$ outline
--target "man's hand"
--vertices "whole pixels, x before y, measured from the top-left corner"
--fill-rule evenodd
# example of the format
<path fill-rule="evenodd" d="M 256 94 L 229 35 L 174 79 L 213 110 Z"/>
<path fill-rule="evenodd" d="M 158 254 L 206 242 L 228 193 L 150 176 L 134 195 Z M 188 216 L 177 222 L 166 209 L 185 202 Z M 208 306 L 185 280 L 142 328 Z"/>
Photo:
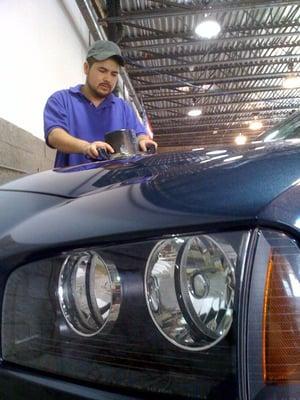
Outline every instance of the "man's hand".
<path fill-rule="evenodd" d="M 152 140 L 149 136 L 144 135 L 140 135 L 139 137 L 138 135 L 138 142 L 139 146 L 142 151 L 146 152 L 149 145 L 154 145 L 156 150 L 158 146 L 156 142 Z"/>
<path fill-rule="evenodd" d="M 48 143 L 53 147 L 57 149 L 62 152 L 69 154 L 70 153 L 77 153 L 86 155 L 93 159 L 98 158 L 99 154 L 96 148 L 103 148 L 106 152 L 110 153 L 114 153 L 114 149 L 110 145 L 106 143 L 101 141 L 97 141 L 90 143 L 85 140 L 82 140 L 74 137 L 67 132 L 61 128 L 55 128 L 48 134 Z"/>
<path fill-rule="evenodd" d="M 98 148 L 102 148 L 106 150 L 108 153 L 112 153 L 116 152 L 114 150 L 108 143 L 100 141 L 94 141 L 96 142 L 88 143 L 83 147 L 83 153 L 91 158 L 96 159 L 99 155 Z"/>

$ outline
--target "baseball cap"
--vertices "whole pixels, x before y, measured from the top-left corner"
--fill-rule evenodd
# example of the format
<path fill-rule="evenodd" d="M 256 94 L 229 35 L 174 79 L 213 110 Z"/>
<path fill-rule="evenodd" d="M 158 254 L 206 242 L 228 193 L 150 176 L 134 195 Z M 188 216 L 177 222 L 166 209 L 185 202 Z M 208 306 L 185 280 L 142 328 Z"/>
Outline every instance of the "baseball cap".
<path fill-rule="evenodd" d="M 94 42 L 92 46 L 88 49 L 87 56 L 87 58 L 92 57 L 99 61 L 102 61 L 112 57 L 114 57 L 121 66 L 124 66 L 125 63 L 121 53 L 121 51 L 117 44 L 111 41 L 101 40 L 99 40 Z"/>

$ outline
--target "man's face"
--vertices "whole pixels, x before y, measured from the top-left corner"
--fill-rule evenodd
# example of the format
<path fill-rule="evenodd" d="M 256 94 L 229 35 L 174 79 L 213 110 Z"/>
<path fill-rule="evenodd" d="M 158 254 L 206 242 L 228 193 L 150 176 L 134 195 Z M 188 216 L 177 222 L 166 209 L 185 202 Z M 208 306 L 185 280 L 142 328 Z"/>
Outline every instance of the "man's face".
<path fill-rule="evenodd" d="M 107 60 L 95 62 L 90 68 L 87 62 L 84 65 L 84 71 L 87 77 L 86 80 L 86 84 L 92 93 L 95 97 L 102 98 L 108 96 L 114 89 L 117 83 L 120 68 L 118 63 L 113 59 L 107 59 Z"/>

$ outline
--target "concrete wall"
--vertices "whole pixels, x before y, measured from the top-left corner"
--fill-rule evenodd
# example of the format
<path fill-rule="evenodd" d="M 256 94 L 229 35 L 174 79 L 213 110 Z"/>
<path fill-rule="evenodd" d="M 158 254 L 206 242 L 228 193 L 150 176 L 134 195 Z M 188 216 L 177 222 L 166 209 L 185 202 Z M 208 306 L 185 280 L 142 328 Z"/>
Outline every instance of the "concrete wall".
<path fill-rule="evenodd" d="M 4 183 L 28 174 L 52 168 L 54 161 L 55 151 L 46 146 L 43 140 L 40 139 L 20 128 L 1 118 L 0 119 L 0 185 Z"/>

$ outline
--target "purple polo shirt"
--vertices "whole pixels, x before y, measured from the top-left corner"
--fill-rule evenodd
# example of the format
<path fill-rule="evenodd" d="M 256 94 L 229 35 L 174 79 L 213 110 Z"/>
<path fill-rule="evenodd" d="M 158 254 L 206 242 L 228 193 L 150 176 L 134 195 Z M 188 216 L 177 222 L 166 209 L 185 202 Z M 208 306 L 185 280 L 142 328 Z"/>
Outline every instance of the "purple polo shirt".
<path fill-rule="evenodd" d="M 146 134 L 146 128 L 138 118 L 131 106 L 124 100 L 111 94 L 96 108 L 82 93 L 81 90 L 82 85 L 78 85 L 69 89 L 56 92 L 48 99 L 44 111 L 44 128 L 46 143 L 48 144 L 48 135 L 54 128 L 58 127 L 65 130 L 74 137 L 85 140 L 89 142 L 98 141 L 104 141 L 104 134 L 110 131 L 122 129 L 133 129 L 137 135 Z M 55 162 L 55 167 L 72 166 L 88 162 L 87 158 L 82 154 L 68 154 L 57 151 Z"/>

